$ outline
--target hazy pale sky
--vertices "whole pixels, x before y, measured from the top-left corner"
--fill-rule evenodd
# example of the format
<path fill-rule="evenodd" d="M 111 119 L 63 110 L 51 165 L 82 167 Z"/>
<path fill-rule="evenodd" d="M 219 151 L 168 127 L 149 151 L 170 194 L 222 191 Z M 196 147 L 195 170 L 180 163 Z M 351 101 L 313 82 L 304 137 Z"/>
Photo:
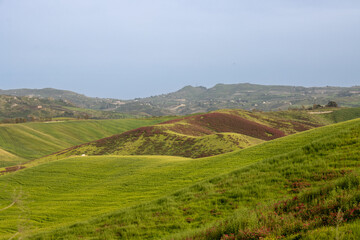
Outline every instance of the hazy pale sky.
<path fill-rule="evenodd" d="M 177 90 L 186 85 L 210 87 L 218 83 L 247 83 L 316 86 L 345 86 L 360 85 L 360 0 L 354 0 L 164 0 L 0 0 L 0 89 L 21 88 L 36 88 L 51 87 L 76 91 L 90 96 L 109 97 L 124 99 L 149 96 Z"/>

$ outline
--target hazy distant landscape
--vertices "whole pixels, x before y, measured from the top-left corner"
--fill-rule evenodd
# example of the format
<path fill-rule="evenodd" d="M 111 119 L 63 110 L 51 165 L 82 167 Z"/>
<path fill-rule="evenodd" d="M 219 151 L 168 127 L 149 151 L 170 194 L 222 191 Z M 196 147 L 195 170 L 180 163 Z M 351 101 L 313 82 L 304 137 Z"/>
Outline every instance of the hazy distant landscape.
<path fill-rule="evenodd" d="M 17 116 L 26 118 L 25 114 L 48 117 L 57 117 L 64 116 L 71 117 L 112 118 L 129 117 L 130 115 L 137 116 L 154 116 L 177 115 L 184 115 L 196 113 L 202 113 L 222 109 L 232 109 L 241 108 L 247 110 L 260 110 L 264 111 L 293 109 L 306 107 L 307 108 L 317 105 L 325 105 L 330 101 L 335 101 L 339 106 L 346 107 L 360 107 L 360 86 L 346 87 L 314 87 L 310 88 L 287 86 L 274 86 L 258 85 L 245 83 L 243 84 L 218 84 L 211 88 L 187 86 L 175 92 L 161 95 L 144 98 L 138 98 L 131 100 L 126 100 L 103 98 L 94 98 L 73 92 L 55 89 L 26 89 L 0 90 L 0 95 L 17 96 L 22 98 L 17 99 L 1 96 L 3 102 L 8 103 L 1 106 L 7 114 L 0 112 L 0 117 L 4 118 Z M 44 105 L 40 113 L 34 113 L 37 107 Z M 53 107 L 47 106 L 46 102 L 52 101 Z M 93 110 L 102 110 L 102 112 L 98 111 L 90 111 Z"/>
<path fill-rule="evenodd" d="M 52 1 L 44 0 L 0 0 L 0 240 L 273 240 L 360 240 L 360 1 L 350 0 L 335 1 L 239 0 L 214 1 L 154 0 L 101 0 Z"/>

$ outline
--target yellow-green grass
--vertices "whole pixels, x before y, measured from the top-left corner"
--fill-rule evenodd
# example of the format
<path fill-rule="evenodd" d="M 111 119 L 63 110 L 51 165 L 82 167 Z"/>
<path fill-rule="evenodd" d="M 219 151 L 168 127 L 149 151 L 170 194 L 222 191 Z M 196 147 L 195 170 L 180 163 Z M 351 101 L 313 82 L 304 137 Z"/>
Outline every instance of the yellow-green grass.
<path fill-rule="evenodd" d="M 356 240 L 360 239 L 360 220 L 356 220 L 356 221 L 350 223 L 346 223 L 340 222 L 339 225 L 335 226 L 331 226 L 319 228 L 308 232 L 302 236 L 301 235 L 301 239 L 308 240 L 326 240 L 333 239 L 338 240 L 336 239 L 345 240 Z M 295 237 L 291 236 L 287 238 L 290 239 L 295 239 Z"/>
<path fill-rule="evenodd" d="M 151 202 L 124 209 L 95 218 L 48 232 L 28 236 L 29 239 L 207 239 L 218 239 L 232 233 L 242 236 L 248 232 L 256 234 L 260 231 L 265 231 L 270 240 L 284 235 L 290 239 L 299 239 L 306 236 L 307 231 L 316 229 L 323 226 L 333 227 L 336 221 L 325 222 L 336 218 L 337 212 L 343 211 L 345 215 L 360 202 L 360 180 L 359 176 L 360 152 L 360 120 L 309 131 L 308 133 L 297 134 L 226 155 L 228 158 L 213 157 L 205 159 L 185 161 L 197 168 L 192 170 L 191 176 L 202 175 L 200 169 L 206 169 L 206 180 Z M 253 148 L 264 154 L 275 141 L 276 143 L 261 161 L 247 159 L 241 154 Z M 291 209 L 296 207 L 297 203 L 303 203 L 305 209 L 309 209 L 310 219 L 297 217 Z M 285 142 L 286 138 L 290 140 L 289 150 L 283 144 L 276 154 L 270 153 Z M 230 168 L 227 164 L 230 156 L 238 164 L 236 168 Z M 322 209 L 324 206 L 329 208 L 325 215 L 317 215 L 318 208 Z M 220 168 L 215 167 L 214 159 L 223 163 Z M 243 160 L 248 160 L 251 164 L 245 167 Z M 288 205 L 284 202 L 274 203 L 280 200 L 287 200 Z M 311 221 L 318 216 L 323 220 Z M 151 177 L 148 182 L 143 184 L 150 185 Z M 182 169 L 188 169 L 185 164 Z M 262 149 L 260 145 L 268 147 Z M 171 188 L 171 183 L 166 187 Z M 277 206 L 283 206 L 277 210 Z M 339 221 L 339 225 L 344 223 Z"/>
<path fill-rule="evenodd" d="M 15 205 L 0 213 L 0 233 L 6 238 L 19 231 L 26 232 L 32 229 L 34 233 L 39 230 L 49 229 L 81 220 L 85 220 L 95 215 L 122 209 L 166 195 L 197 182 L 222 174 L 226 174 L 234 170 L 280 154 L 285 154 L 293 151 L 311 142 L 324 138 L 331 138 L 337 135 L 339 131 L 345 131 L 360 125 L 360 119 L 346 123 L 320 128 L 278 139 L 239 151 L 212 157 L 199 159 L 190 159 L 173 157 L 147 156 L 109 156 L 87 157 L 73 157 L 41 164 L 40 160 L 28 164 L 26 169 L 0 177 L 1 192 L 0 197 L 0 207 L 6 207 L 17 199 Z"/>
<path fill-rule="evenodd" d="M 298 110 L 278 111 L 255 113 L 261 115 L 277 117 L 284 119 L 300 121 L 304 121 L 306 123 L 316 123 L 320 124 L 325 125 L 346 121 L 353 119 L 360 118 L 360 107 L 354 108 L 325 108 L 310 110 Z M 323 114 L 313 114 L 318 112 Z"/>
<path fill-rule="evenodd" d="M 236 150 L 245 148 L 264 142 L 263 140 L 241 134 L 233 133 L 221 133 L 195 137 L 181 134 L 174 132 L 168 132 L 170 133 L 157 134 L 148 137 L 142 136 L 136 139 L 131 139 L 131 141 L 122 140 L 121 138 L 115 140 L 116 145 L 107 144 L 99 145 L 95 142 L 91 144 L 86 144 L 72 150 L 65 150 L 56 155 L 57 158 L 63 158 L 67 156 L 84 154 L 89 155 L 157 155 L 182 156 L 195 158 L 220 154 Z"/>
<path fill-rule="evenodd" d="M 8 152 L 0 148 L 0 161 L 4 163 L 3 165 L 10 165 L 14 163 L 12 162 L 20 162 L 24 161 L 24 159 Z M 0 172 L 1 170 L 1 166 L 2 166 L 0 163 Z"/>
<path fill-rule="evenodd" d="M 328 114 L 321 114 L 320 116 L 324 117 L 323 118 L 335 123 L 357 118 L 360 118 L 360 108 L 359 107 L 355 108 L 349 108 L 333 109 L 329 109 L 334 111 Z"/>
<path fill-rule="evenodd" d="M 158 123 L 166 120 L 170 118 L 154 118 L 152 119 L 128 119 L 106 120 L 87 120 L 77 121 L 55 122 L 43 122 L 16 124 L 6 124 L 0 125 L 0 148 L 13 155 L 7 154 L 7 158 L 0 158 L 0 167 L 8 166 L 22 162 L 26 159 L 33 159 L 41 157 L 69 147 L 127 131 L 133 129 Z"/>

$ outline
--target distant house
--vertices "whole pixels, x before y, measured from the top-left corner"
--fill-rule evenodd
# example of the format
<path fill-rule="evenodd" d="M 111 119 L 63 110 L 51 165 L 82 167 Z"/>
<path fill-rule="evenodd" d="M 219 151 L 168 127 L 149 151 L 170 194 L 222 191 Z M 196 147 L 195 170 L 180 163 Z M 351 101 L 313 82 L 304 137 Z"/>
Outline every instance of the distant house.
<path fill-rule="evenodd" d="M 40 105 L 37 106 L 38 109 L 42 109 L 43 107 Z"/>

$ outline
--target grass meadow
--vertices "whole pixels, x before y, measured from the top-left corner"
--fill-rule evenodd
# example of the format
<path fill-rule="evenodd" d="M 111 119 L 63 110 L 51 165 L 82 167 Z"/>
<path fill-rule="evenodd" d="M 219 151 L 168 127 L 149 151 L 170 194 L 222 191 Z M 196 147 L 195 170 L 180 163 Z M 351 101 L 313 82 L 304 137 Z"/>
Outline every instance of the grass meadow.
<path fill-rule="evenodd" d="M 356 199 L 357 185 L 351 181 L 356 181 L 359 161 L 359 142 L 360 120 L 353 120 L 347 122 L 315 129 L 266 142 L 246 149 L 212 157 L 196 159 L 164 156 L 110 156 L 72 157 L 58 160 L 54 159 L 36 160 L 28 164 L 26 169 L 0 177 L 0 235 L 7 239 L 13 236 L 32 239 L 79 239 L 83 238 L 96 239 L 158 239 L 162 238 L 217 239 L 241 235 L 240 229 L 256 233 L 264 230 L 267 237 L 284 233 L 274 231 L 275 227 L 266 221 L 259 221 L 259 214 L 254 210 L 262 209 L 265 214 L 275 211 L 272 204 L 305 194 L 305 190 L 318 191 L 323 187 L 335 190 L 329 201 L 339 194 L 348 194 L 350 199 Z M 291 230 L 292 235 L 308 231 L 318 226 L 334 226 L 330 224 L 319 224 L 307 229 Z M 350 181 L 349 188 L 342 188 L 336 193 L 338 184 L 348 184 L 340 181 Z M 330 179 L 322 179 L 322 176 L 315 176 L 318 172 L 336 176 Z M 350 210 L 350 206 L 341 207 L 343 212 Z M 291 211 L 283 211 L 284 216 L 290 215 Z M 304 201 L 311 208 L 313 203 Z"/>
<path fill-rule="evenodd" d="M 313 137 L 321 132 L 332 132 L 332 134 L 317 135 L 318 139 L 314 139 L 309 136 L 308 141 L 302 141 L 303 145 L 292 151 L 266 157 L 265 159 L 222 175 L 217 175 L 154 201 L 149 202 L 81 222 L 52 231 L 33 235 L 28 239 L 58 239 L 65 235 L 67 239 L 222 239 L 318 239 L 313 236 L 331 239 L 358 239 L 360 232 L 357 224 L 360 217 L 360 180 L 359 176 L 360 154 L 360 119 L 346 123 L 310 131 Z M 288 137 L 301 140 L 302 133 Z"/>

